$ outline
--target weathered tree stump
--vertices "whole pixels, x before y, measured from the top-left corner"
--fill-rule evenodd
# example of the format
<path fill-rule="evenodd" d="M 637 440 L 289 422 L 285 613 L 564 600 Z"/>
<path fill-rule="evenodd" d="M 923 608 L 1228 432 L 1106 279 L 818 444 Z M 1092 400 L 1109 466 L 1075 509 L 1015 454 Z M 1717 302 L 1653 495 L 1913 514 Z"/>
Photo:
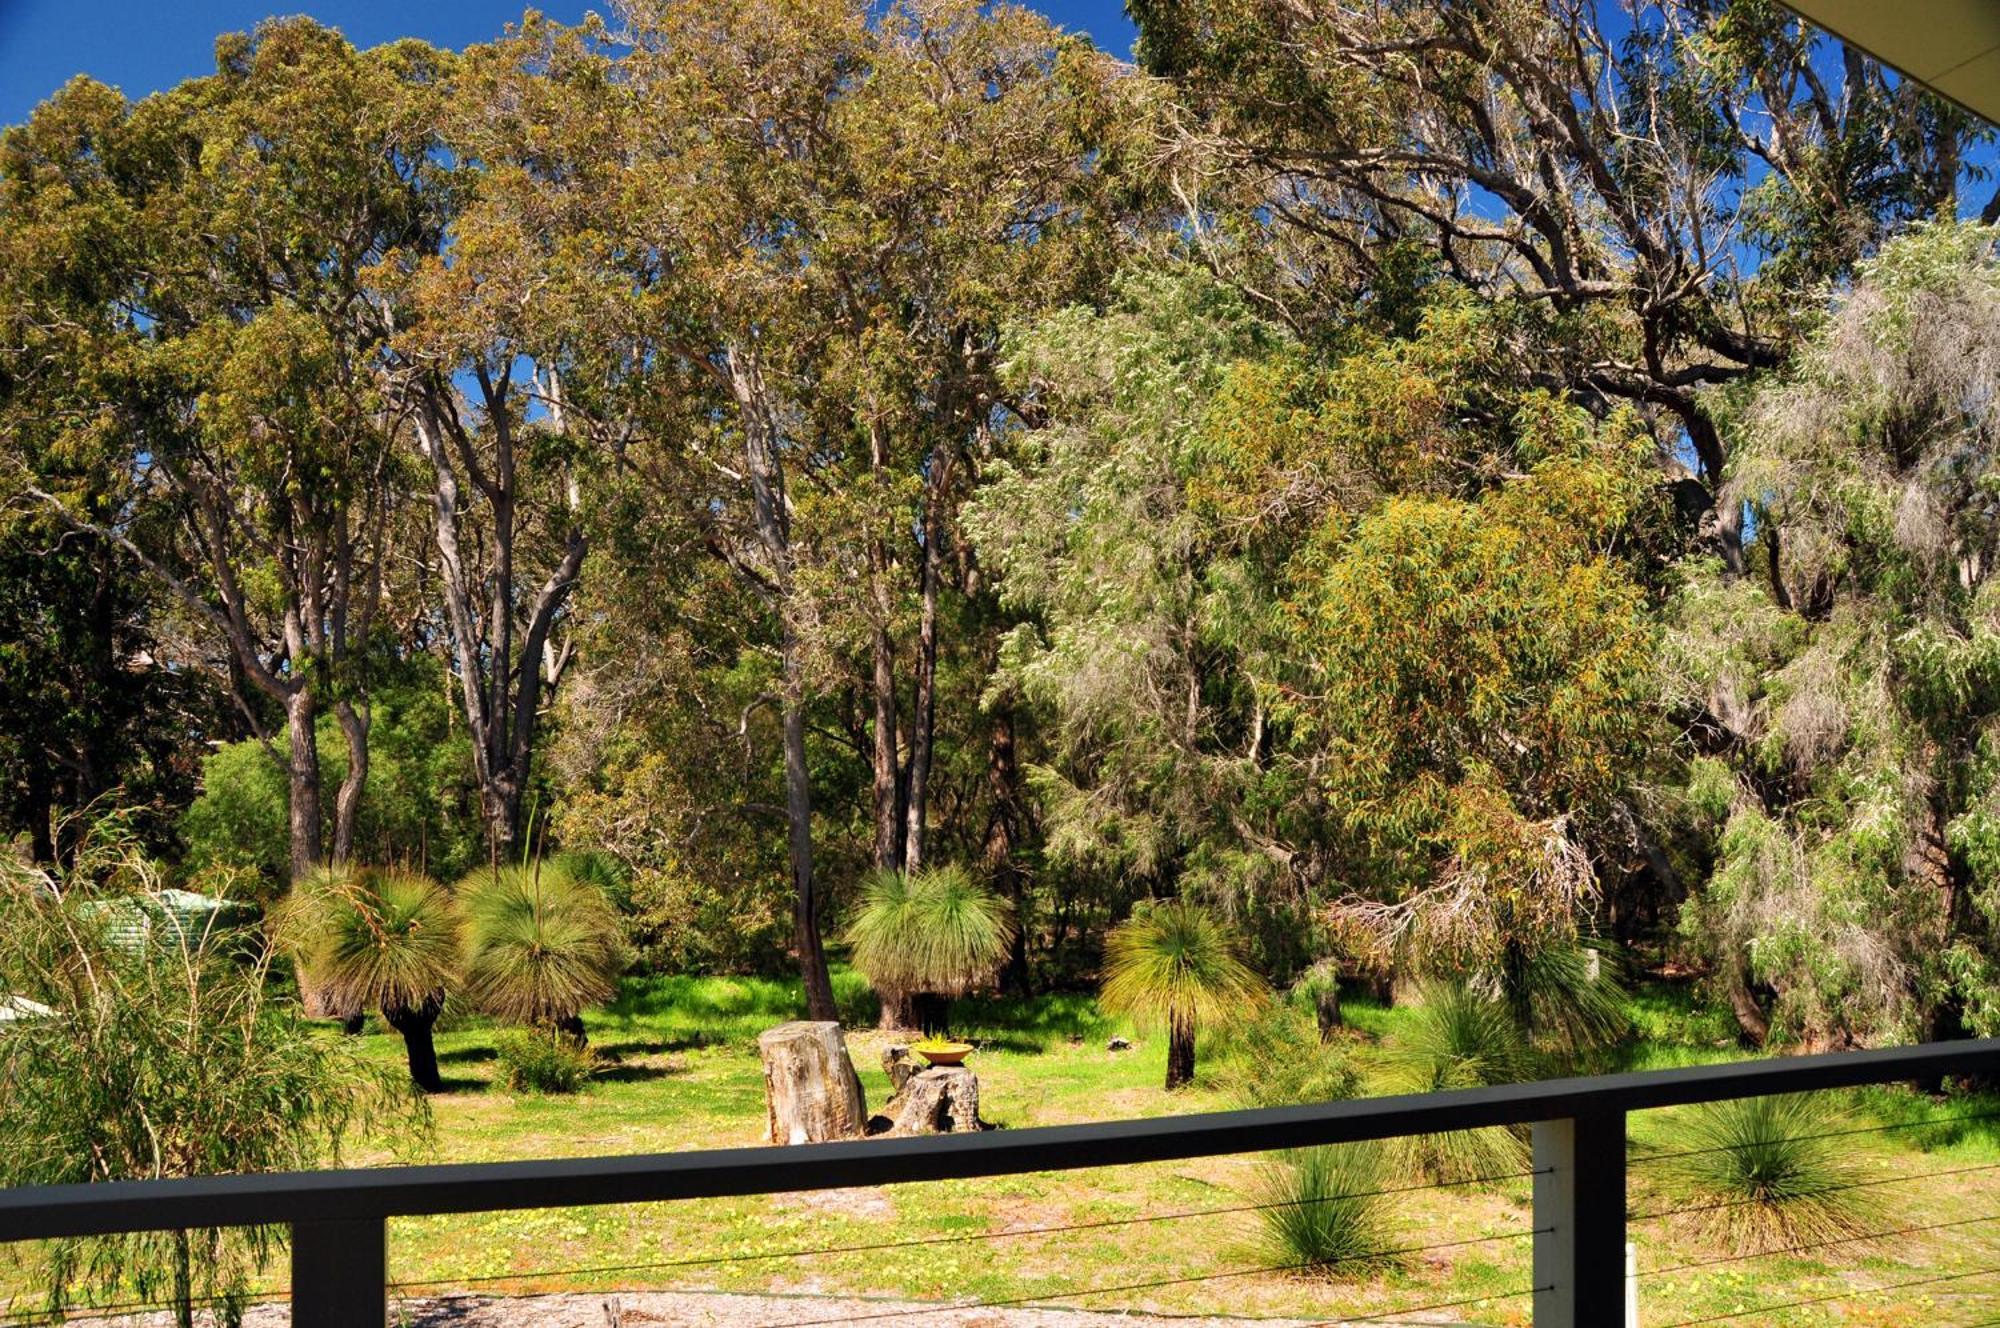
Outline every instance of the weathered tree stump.
<path fill-rule="evenodd" d="M 901 1092 L 907 1082 L 921 1068 L 914 1059 L 908 1045 L 892 1044 L 883 1049 L 882 1058 L 883 1067 L 891 1083 L 892 1095 Z"/>
<path fill-rule="evenodd" d="M 797 1144 L 855 1137 L 862 1133 L 867 1114 L 860 1082 L 851 1062 L 839 1023 L 830 1021 L 793 1021 L 766 1031 L 758 1039 L 766 1082 L 769 1142 L 780 1144 Z"/>
<path fill-rule="evenodd" d="M 868 1122 L 867 1132 L 871 1135 L 910 1135 L 981 1131 L 992 1128 L 979 1118 L 979 1085 L 976 1075 L 962 1066 L 941 1066 L 924 1069 L 908 1076 L 894 1096 Z"/>

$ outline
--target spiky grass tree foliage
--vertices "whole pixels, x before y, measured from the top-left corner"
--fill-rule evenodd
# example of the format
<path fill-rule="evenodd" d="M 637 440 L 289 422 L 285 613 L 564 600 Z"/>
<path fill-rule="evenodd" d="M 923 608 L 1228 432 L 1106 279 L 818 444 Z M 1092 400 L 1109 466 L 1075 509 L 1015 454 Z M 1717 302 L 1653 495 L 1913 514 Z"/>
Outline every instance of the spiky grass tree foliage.
<path fill-rule="evenodd" d="M 442 1090 L 432 1030 L 462 972 L 461 922 L 449 891 L 425 876 L 401 869 L 319 867 L 296 883 L 277 911 L 277 938 L 337 1009 L 379 1008 L 385 1020 L 403 1037 L 412 1081 L 429 1093 Z"/>
<path fill-rule="evenodd" d="M 1564 1072 L 1586 1069 L 1619 1044 L 1631 1031 L 1628 997 L 1621 980 L 1618 956 L 1612 947 L 1594 942 L 1573 942 L 1525 948 L 1509 955 L 1502 967 L 1502 980 L 1508 1002 L 1532 1045 Z"/>
<path fill-rule="evenodd" d="M 50 876 L 0 855 L 0 991 L 47 1008 L 50 1014 L 0 1021 L 0 1186 L 63 1184 L 312 1168 L 339 1160 L 342 1142 L 393 1124 L 397 1138 L 423 1139 L 431 1127 L 428 1106 L 397 1073 L 359 1057 L 350 1043 L 318 1036 L 290 1004 L 272 1000 L 268 950 L 213 928 L 179 931 L 159 927 L 137 941 L 115 934 L 115 915 L 101 905 L 128 900 L 121 877 L 144 889 L 152 872 L 137 842 L 117 820 L 76 828 L 72 864 Z M 26 1260 L 52 1320 L 80 1303 L 163 1299 L 181 1328 L 193 1328 L 198 1303 L 216 1328 L 237 1324 L 279 1243 L 269 1226 L 148 1232 L 21 1245 L 9 1259 Z M 11 1308 L 25 1314 L 31 1303 L 24 1294 Z"/>
<path fill-rule="evenodd" d="M 1364 1143 L 1287 1151 L 1265 1167 L 1257 1193 L 1257 1202 L 1266 1205 L 1259 1213 L 1270 1263 L 1326 1276 L 1357 1277 L 1379 1269 L 1392 1260 L 1393 1232 L 1389 1199 L 1383 1192 L 1386 1170 L 1380 1145 Z"/>
<path fill-rule="evenodd" d="M 467 993 L 479 1008 L 506 1020 L 558 1028 L 580 1043 L 585 1039 L 580 1012 L 615 995 L 617 977 L 623 962 L 619 916 L 603 889 L 592 880 L 578 876 L 563 861 L 551 860 L 479 871 L 460 884 L 459 895 L 467 916 Z"/>
<path fill-rule="evenodd" d="M 1403 1033 L 1392 1041 L 1390 1063 L 1396 1087 L 1403 1092 L 1425 1093 L 1517 1082 L 1533 1076 L 1533 1059 L 1523 1033 L 1507 1003 L 1487 995 L 1458 980 L 1436 980 L 1422 986 L 1419 1005 Z M 1526 1166 L 1526 1143 L 1510 1129 L 1494 1127 L 1407 1137 L 1396 1144 L 1407 1168 L 1427 1179 L 1446 1182 L 1509 1174 Z"/>
<path fill-rule="evenodd" d="M 1858 1175 L 1841 1138 L 1824 1137 L 1843 1127 L 1842 1115 L 1820 1094 L 1790 1094 L 1719 1102 L 1688 1109 L 1673 1120 L 1660 1167 L 1680 1206 L 1695 1209 L 1679 1219 L 1692 1234 L 1736 1254 L 1785 1248 L 1858 1235 L 1879 1219 L 1880 1197 L 1873 1189 L 1848 1188 Z"/>
<path fill-rule="evenodd" d="M 1197 1030 L 1200 1025 L 1232 1021 L 1260 1012 L 1269 997 L 1265 982 L 1240 959 L 1240 937 L 1226 921 L 1189 900 L 1144 901 L 1107 937 L 1100 1002 L 1105 1009 L 1167 1030 L 1169 1039 L 1165 1086 L 1170 1091 L 1193 1081 Z"/>
<path fill-rule="evenodd" d="M 908 874 L 878 870 L 863 881 L 861 905 L 847 932 L 854 962 L 883 998 L 885 1026 L 903 1026 L 914 1013 L 927 1032 L 942 1032 L 949 1002 L 990 981 L 1006 957 L 1016 930 L 1010 904 L 960 866 L 948 865 Z"/>

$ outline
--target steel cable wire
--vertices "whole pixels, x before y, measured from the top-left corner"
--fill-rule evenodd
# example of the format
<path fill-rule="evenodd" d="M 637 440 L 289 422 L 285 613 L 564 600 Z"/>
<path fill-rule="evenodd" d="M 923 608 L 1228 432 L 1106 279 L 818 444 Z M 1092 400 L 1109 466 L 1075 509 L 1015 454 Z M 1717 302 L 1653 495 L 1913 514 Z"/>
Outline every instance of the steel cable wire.
<path fill-rule="evenodd" d="M 812 1319 L 776 1321 L 761 1328 L 822 1328 L 827 1325 L 898 1319 L 919 1315 L 1006 1308 L 1028 1308 L 1046 1303 L 1274 1273 L 1321 1269 L 1347 1263 L 1366 1262 L 1429 1251 L 1522 1239 L 1551 1232 L 1552 1228 L 1537 1228 L 1491 1236 L 1395 1248 L 1326 1260 L 1265 1265 L 1062 1292 L 1041 1293 L 956 1304 L 928 1304 L 914 1308 Z"/>
<path fill-rule="evenodd" d="M 1942 1169 L 1913 1175 L 1885 1177 L 1837 1184 L 1818 1188 L 1810 1192 L 1814 1196 L 1985 1172 L 2000 1169 L 2000 1162 L 1958 1168 Z M 1677 1216 L 1749 1206 L 1767 1202 L 1762 1199 L 1751 1198 L 1725 1201 L 1644 1212 L 1627 1216 L 1627 1223 L 1651 1221 Z"/>
<path fill-rule="evenodd" d="M 1987 1214 L 1981 1216 L 1813 1241 L 1795 1245 L 1769 1248 L 1748 1253 L 1725 1256 L 1642 1270 L 1637 1275 L 1642 1278 L 1669 1275 L 1681 1272 L 1749 1261 L 1779 1255 L 1799 1253 L 1833 1246 L 1857 1243 L 1959 1227 L 2000 1220 L 2000 1214 Z"/>
<path fill-rule="evenodd" d="M 1935 1276 L 1884 1285 L 1879 1287 L 1850 1289 L 1826 1295 L 1758 1306 L 1753 1308 L 1677 1321 L 1660 1328 L 1689 1328 L 1770 1313 L 1777 1310 L 1798 1308 L 1866 1297 L 1891 1292 L 1964 1280 L 1971 1277 L 2000 1275 L 2000 1265 L 1965 1272 Z"/>
<path fill-rule="evenodd" d="M 840 1246 L 813 1246 L 775 1251 L 483 1275 L 468 1277 L 396 1281 L 389 1284 L 391 1290 L 529 1280 L 540 1278 L 726 1265 L 838 1254 L 868 1253 L 945 1244 L 1077 1232 L 1202 1217 L 1248 1213 L 1497 1182 L 1549 1174 L 1549 1168 L 1543 1168 L 1334 1195 L 1162 1213 L 1123 1218 L 985 1232 L 969 1232 Z"/>

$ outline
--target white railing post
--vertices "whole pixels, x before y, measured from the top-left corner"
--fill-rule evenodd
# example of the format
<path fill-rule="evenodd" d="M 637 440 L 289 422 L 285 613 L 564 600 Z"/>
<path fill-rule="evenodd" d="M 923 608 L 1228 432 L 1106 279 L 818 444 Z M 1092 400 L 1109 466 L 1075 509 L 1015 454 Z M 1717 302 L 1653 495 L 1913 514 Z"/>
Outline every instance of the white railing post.
<path fill-rule="evenodd" d="M 1604 1112 L 1533 1124 L 1533 1237 L 1534 1328 L 1604 1328 L 1625 1322 L 1625 1121 L 1623 1112 Z"/>

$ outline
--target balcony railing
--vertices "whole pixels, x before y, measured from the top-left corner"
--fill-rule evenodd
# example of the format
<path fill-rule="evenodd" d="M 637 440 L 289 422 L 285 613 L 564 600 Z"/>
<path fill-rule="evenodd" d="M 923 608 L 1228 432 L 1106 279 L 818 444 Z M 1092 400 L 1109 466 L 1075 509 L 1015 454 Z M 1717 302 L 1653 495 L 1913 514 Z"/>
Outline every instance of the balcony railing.
<path fill-rule="evenodd" d="M 1533 1164 L 1532 1295 L 1535 1328 L 1612 1328 L 1625 1322 L 1627 1207 L 1626 1117 L 1629 1112 L 1741 1098 L 2000 1072 L 2000 1038 L 1516 1084 L 1482 1089 L 1299 1106 L 958 1135 L 576 1159 L 281 1173 L 0 1190 L 0 1242 L 144 1231 L 266 1225 L 290 1227 L 292 1323 L 298 1328 L 383 1328 L 388 1298 L 386 1221 L 398 1217 L 742 1196 L 1080 1169 L 1376 1140 L 1495 1126 L 1530 1126 Z"/>

